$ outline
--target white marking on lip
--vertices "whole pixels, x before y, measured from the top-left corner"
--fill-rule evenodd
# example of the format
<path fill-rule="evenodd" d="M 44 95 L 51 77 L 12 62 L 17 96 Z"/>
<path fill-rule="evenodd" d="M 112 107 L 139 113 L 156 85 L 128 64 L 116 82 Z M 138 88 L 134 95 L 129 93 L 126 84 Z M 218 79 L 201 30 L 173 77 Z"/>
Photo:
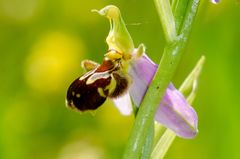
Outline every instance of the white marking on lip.
<path fill-rule="evenodd" d="M 80 80 L 83 80 L 92 74 L 98 69 L 96 68 L 86 73 L 82 76 L 78 79 Z"/>
<path fill-rule="evenodd" d="M 104 71 L 106 72 L 100 72 L 94 73 L 90 76 L 86 82 L 87 85 L 94 83 L 96 80 L 101 79 L 106 79 L 110 77 L 109 71 Z"/>

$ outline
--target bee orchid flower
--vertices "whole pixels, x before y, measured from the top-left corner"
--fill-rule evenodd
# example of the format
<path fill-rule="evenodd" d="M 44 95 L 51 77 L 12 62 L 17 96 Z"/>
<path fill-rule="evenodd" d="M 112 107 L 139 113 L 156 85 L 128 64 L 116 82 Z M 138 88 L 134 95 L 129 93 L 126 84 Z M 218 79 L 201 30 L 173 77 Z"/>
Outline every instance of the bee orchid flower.
<path fill-rule="evenodd" d="M 127 59 L 127 64 L 126 71 L 131 79 L 131 83 L 127 93 L 121 96 L 114 99 L 113 100 L 115 104 L 122 114 L 127 115 L 132 113 L 133 108 L 132 103 L 138 107 L 139 107 L 146 92 L 154 76 L 158 66 L 149 58 L 145 52 L 144 46 L 140 45 L 137 49 L 134 49 L 134 45 L 130 35 L 121 16 L 120 11 L 117 7 L 111 5 L 104 8 L 97 12 L 101 15 L 107 17 L 110 21 L 110 31 L 106 41 L 110 49 L 116 50 L 119 52 L 123 52 L 123 59 Z M 198 130 L 197 126 L 198 122 L 197 114 L 193 108 L 189 105 L 182 93 L 177 90 L 171 82 L 168 87 L 156 113 L 155 120 L 160 123 L 174 131 L 178 136 L 185 138 L 193 138 L 197 134 Z"/>
<path fill-rule="evenodd" d="M 133 111 L 133 105 L 139 107 L 146 92 L 155 74 L 158 67 L 146 54 L 143 44 L 136 49 L 134 49 L 134 44 L 122 18 L 119 10 L 117 7 L 110 5 L 97 12 L 110 20 L 110 31 L 106 40 L 109 47 L 108 51 L 105 55 L 102 64 L 98 64 L 87 60 L 82 63 L 88 72 L 76 79 L 70 86 L 67 93 L 66 103 L 68 107 L 82 111 L 94 110 L 101 106 L 105 101 L 108 98 L 112 99 L 117 107 L 123 115 L 130 115 Z M 172 83 L 170 83 L 161 102 L 159 103 L 159 107 L 156 113 L 155 120 L 173 131 L 179 136 L 185 138 L 192 138 L 196 135 L 198 118 L 196 113 L 192 107 L 188 103 L 182 94 L 176 89 Z"/>

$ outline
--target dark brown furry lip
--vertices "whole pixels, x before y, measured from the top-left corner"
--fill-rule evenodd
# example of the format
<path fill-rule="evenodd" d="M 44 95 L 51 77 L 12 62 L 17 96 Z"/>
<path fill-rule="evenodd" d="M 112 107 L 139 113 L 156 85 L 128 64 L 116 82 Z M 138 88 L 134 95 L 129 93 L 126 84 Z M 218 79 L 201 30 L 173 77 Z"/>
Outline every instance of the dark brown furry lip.
<path fill-rule="evenodd" d="M 79 110 L 80 111 L 95 110 L 99 107 L 106 101 L 107 97 L 114 98 L 115 98 L 124 94 L 128 88 L 129 83 L 129 79 L 128 75 L 124 73 L 121 69 L 121 66 L 120 61 L 112 61 L 106 58 L 104 58 L 104 59 L 101 65 L 100 65 L 96 68 L 87 72 L 80 77 L 74 80 L 70 86 L 69 87 L 67 92 L 66 103 L 68 107 Z M 113 87 L 111 83 L 115 83 Z M 109 88 L 112 87 L 114 88 Z"/>

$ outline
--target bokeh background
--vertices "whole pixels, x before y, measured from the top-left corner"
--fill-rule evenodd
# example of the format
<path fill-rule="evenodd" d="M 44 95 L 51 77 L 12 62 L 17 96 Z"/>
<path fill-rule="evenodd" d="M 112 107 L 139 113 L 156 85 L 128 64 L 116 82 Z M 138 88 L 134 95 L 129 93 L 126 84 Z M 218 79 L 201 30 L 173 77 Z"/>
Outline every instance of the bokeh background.
<path fill-rule="evenodd" d="M 99 9 L 109 4 L 115 4 L 121 9 L 124 19 L 136 45 L 143 42 L 147 47 L 147 51 L 149 55 L 155 62 L 159 62 L 165 42 L 161 26 L 153 2 L 148 0 L 90 0 L 86 1 L 82 0 L 0 0 L 0 117 L 0 159 L 116 159 L 121 158 L 133 121 L 133 117 L 122 117 L 109 99 L 94 115 L 87 113 L 81 114 L 65 108 L 65 99 L 66 91 L 70 83 L 83 72 L 80 66 L 80 61 L 87 58 L 100 62 L 107 48 L 105 41 L 109 28 L 108 20 L 90 11 L 92 9 Z M 191 70 L 201 55 L 206 55 L 206 63 L 200 79 L 198 96 L 194 104 L 199 116 L 199 134 L 194 140 L 186 140 L 177 138 L 166 156 L 167 159 L 240 159 L 239 147 L 240 139 L 240 83 L 240 51 L 240 2 L 236 0 L 224 0 L 216 6 L 207 0 L 202 0 L 196 21 L 187 47 L 180 66 L 173 80 L 178 87 Z"/>

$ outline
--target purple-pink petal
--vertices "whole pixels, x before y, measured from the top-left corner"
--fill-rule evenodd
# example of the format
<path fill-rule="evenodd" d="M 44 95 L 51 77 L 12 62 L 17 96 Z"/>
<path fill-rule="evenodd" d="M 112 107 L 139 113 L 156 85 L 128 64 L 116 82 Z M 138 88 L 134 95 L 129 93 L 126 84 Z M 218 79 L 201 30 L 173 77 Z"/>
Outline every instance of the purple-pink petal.
<path fill-rule="evenodd" d="M 132 75 L 133 81 L 133 82 L 130 88 L 130 94 L 132 98 L 132 99 L 137 106 L 139 106 L 143 98 L 148 87 L 148 86 L 152 80 L 154 75 L 156 71 L 158 66 L 145 54 L 144 54 L 140 57 L 135 59 L 131 62 L 131 66 L 129 69 L 129 73 L 131 77 Z"/>
<path fill-rule="evenodd" d="M 174 131 L 178 136 L 185 138 L 193 138 L 196 134 L 198 130 L 197 129 L 198 118 L 196 113 L 194 109 L 190 106 L 182 94 L 174 87 L 172 83 L 170 83 L 161 102 L 156 114 L 155 119 L 157 121 Z M 132 61 L 129 69 L 129 73 L 133 80 L 133 82 L 130 88 L 130 94 L 134 103 L 138 106 L 140 105 L 142 100 L 151 81 L 156 71 L 158 66 L 151 61 L 145 53 L 141 57 L 137 57 Z"/>
<path fill-rule="evenodd" d="M 166 90 L 165 94 L 162 101 L 161 100 L 160 106 L 157 111 L 155 118 L 155 120 L 161 123 L 167 127 L 173 130 L 176 134 L 177 135 L 186 138 L 192 138 L 196 135 L 198 130 L 197 129 L 198 119 L 197 115 L 195 111 L 188 103 L 182 94 L 176 89 L 175 88 L 171 82 Z"/>

